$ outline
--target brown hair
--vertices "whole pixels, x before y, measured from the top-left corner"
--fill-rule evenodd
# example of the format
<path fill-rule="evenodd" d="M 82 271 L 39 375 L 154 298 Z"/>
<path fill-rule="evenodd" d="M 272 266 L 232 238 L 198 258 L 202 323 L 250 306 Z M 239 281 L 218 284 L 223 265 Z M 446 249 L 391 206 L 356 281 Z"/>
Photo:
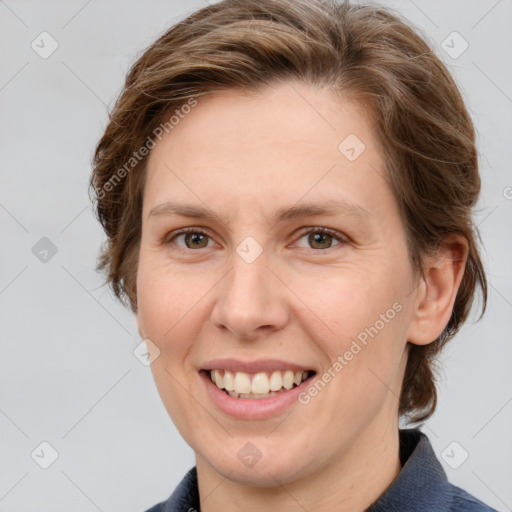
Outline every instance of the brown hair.
<path fill-rule="evenodd" d="M 469 248 L 465 271 L 449 322 L 439 338 L 425 346 L 411 345 L 399 405 L 399 413 L 415 421 L 425 420 L 434 412 L 437 398 L 433 369 L 434 358 L 447 341 L 457 332 L 468 316 L 477 284 L 482 288 L 482 315 L 486 308 L 487 283 L 477 244 L 479 236 L 471 216 L 480 190 L 474 127 L 458 88 L 450 74 L 422 37 L 395 13 L 379 6 L 338 3 L 331 0 L 224 0 L 196 12 L 166 32 L 144 52 L 128 73 L 124 88 L 110 115 L 110 121 L 95 151 L 91 184 L 99 219 L 107 235 L 99 263 L 117 297 L 136 311 L 136 283 L 146 156 L 154 135 L 173 128 L 168 116 L 203 95 L 226 88 L 252 90 L 287 80 L 297 80 L 322 87 L 368 105 L 385 158 L 389 184 L 399 205 L 408 240 L 409 254 L 414 269 L 421 273 L 423 259 L 440 245 L 446 235 L 457 233 L 466 238 Z"/>

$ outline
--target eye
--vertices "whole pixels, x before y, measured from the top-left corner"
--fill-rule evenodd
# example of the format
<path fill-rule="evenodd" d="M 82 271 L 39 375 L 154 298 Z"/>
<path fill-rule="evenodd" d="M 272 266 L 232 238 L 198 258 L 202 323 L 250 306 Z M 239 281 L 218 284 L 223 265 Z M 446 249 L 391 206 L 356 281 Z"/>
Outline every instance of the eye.
<path fill-rule="evenodd" d="M 305 238 L 308 246 L 298 244 L 299 247 L 310 248 L 318 250 L 324 250 L 329 249 L 347 242 L 347 240 L 340 234 L 330 229 L 318 227 L 314 227 L 304 231 L 299 239 L 299 241 Z M 175 233 L 170 237 L 165 240 L 166 244 L 175 244 L 183 250 L 193 250 L 206 248 L 211 238 L 207 233 L 197 228 L 186 228 Z M 176 241 L 183 238 L 183 244 Z"/>
<path fill-rule="evenodd" d="M 309 244 L 309 248 L 324 250 L 346 243 L 346 239 L 340 234 L 332 230 L 325 228 L 316 227 L 314 228 L 310 228 L 308 231 L 304 232 L 299 240 L 306 238 L 306 243 Z M 339 242 L 333 245 L 333 241 Z M 307 247 L 303 245 L 300 247 Z"/>
<path fill-rule="evenodd" d="M 208 242 L 210 239 L 209 235 L 203 231 L 196 228 L 188 228 L 180 231 L 167 240 L 166 239 L 166 243 L 176 243 L 176 239 L 177 240 L 183 237 L 184 245 L 177 243 L 178 246 L 183 249 L 189 249 L 191 250 L 204 248 L 208 246 Z"/>

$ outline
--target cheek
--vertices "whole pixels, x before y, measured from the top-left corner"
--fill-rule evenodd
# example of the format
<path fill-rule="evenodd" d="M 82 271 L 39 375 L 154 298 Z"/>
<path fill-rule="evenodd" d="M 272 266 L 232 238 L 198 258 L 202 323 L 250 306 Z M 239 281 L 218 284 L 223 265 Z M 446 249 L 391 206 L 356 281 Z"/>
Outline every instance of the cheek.
<path fill-rule="evenodd" d="M 167 343 L 171 340 L 183 339 L 183 326 L 187 324 L 188 317 L 198 311 L 194 307 L 208 291 L 208 283 L 197 277 L 192 277 L 181 272 L 174 271 L 154 258 L 143 256 L 140 261 L 137 279 L 137 300 L 138 306 L 137 317 L 140 329 L 146 337 L 153 338 L 156 343 Z"/>
<path fill-rule="evenodd" d="M 206 283 L 203 291 L 200 283 L 192 282 L 190 277 L 172 271 L 158 263 L 151 265 L 149 260 L 142 257 L 139 267 L 137 295 L 138 301 L 137 319 L 141 336 L 148 338 L 159 348 L 160 354 L 151 365 L 151 369 L 155 383 L 163 404 L 172 420 L 187 442 L 189 433 L 200 428 L 190 406 L 190 396 L 193 391 L 189 385 L 196 370 L 185 363 L 193 347 L 193 341 L 197 336 L 203 320 L 197 318 L 201 313 L 199 298 L 207 291 Z"/>
<path fill-rule="evenodd" d="M 388 265 L 367 264 L 369 265 L 354 265 L 344 268 L 334 268 L 317 278 L 306 278 L 296 279 L 290 285 L 310 311 L 307 315 L 296 315 L 298 320 L 304 322 L 302 326 L 311 331 L 312 339 L 318 339 L 319 335 L 331 346 L 328 351 L 332 356 L 334 351 L 344 350 L 346 344 L 360 336 L 363 340 L 369 328 L 374 332 L 373 325 L 379 332 L 397 328 L 401 321 L 398 309 L 403 309 L 403 303 L 406 293 L 405 276 L 398 274 Z M 306 323 L 306 318 L 311 320 Z"/>
<path fill-rule="evenodd" d="M 326 357 L 323 369 L 325 380 L 334 383 L 328 386 L 333 394 L 331 398 L 334 402 L 340 401 L 339 414 L 348 413 L 347 407 L 352 411 L 371 404 L 376 405 L 394 384 L 406 341 L 405 335 L 408 323 L 407 296 L 407 277 L 402 266 L 401 272 L 394 268 L 392 261 L 386 266 L 368 265 L 364 267 L 334 270 L 331 279 L 308 280 L 308 285 L 299 288 L 316 315 L 307 315 L 313 320 L 309 323 L 303 322 L 302 326 Z M 317 329 L 319 325 L 324 326 L 322 330 Z"/>

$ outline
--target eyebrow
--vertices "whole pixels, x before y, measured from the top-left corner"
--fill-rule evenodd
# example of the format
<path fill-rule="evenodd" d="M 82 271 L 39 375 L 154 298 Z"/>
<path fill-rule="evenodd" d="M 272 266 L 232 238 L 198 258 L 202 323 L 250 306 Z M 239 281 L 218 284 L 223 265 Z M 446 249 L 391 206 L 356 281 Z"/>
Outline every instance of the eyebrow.
<path fill-rule="evenodd" d="M 316 215 L 326 215 L 330 216 L 339 215 L 351 215 L 363 221 L 370 221 L 371 214 L 365 209 L 359 205 L 355 204 L 343 199 L 333 200 L 320 203 L 303 203 L 279 209 L 269 217 L 269 221 L 278 223 L 283 221 L 315 216 Z M 208 220 L 214 220 L 220 218 L 209 209 L 201 206 L 187 205 L 174 202 L 167 202 L 156 206 L 149 212 L 148 217 L 162 215 L 173 215 L 190 218 L 198 218 Z"/>

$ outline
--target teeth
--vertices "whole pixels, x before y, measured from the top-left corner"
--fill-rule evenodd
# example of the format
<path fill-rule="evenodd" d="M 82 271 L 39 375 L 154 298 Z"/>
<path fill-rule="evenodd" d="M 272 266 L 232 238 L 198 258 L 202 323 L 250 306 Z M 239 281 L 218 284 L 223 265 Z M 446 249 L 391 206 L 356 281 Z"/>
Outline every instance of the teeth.
<path fill-rule="evenodd" d="M 288 370 L 289 371 L 285 371 L 283 378 L 283 387 L 288 390 L 292 388 L 293 386 L 294 378 L 294 374 L 292 371 Z"/>
<path fill-rule="evenodd" d="M 216 383 L 217 387 L 222 388 L 220 389 L 224 388 L 224 378 L 223 378 L 218 370 L 213 371 L 215 372 L 214 382 Z"/>
<path fill-rule="evenodd" d="M 267 394 L 270 389 L 269 384 L 269 380 L 266 373 L 257 373 L 252 380 L 252 388 L 251 392 L 254 394 Z"/>
<path fill-rule="evenodd" d="M 282 379 L 281 372 L 276 371 L 272 373 L 270 380 L 270 390 L 273 391 L 277 391 L 281 389 L 282 387 Z"/>
<path fill-rule="evenodd" d="M 234 385 L 234 390 L 238 393 L 251 393 L 252 387 L 250 378 L 248 374 L 242 372 L 238 372 L 235 374 Z"/>
<path fill-rule="evenodd" d="M 275 396 L 279 394 L 279 392 L 271 392 L 267 394 L 254 394 L 250 393 L 244 394 L 240 394 L 233 391 L 228 392 L 228 393 L 231 397 L 235 398 L 254 399 L 262 399 L 271 397 Z"/>
<path fill-rule="evenodd" d="M 229 371 L 225 371 L 224 374 L 224 388 L 228 391 L 234 391 L 234 378 L 233 373 Z M 218 374 L 218 370 L 214 370 L 217 372 Z"/>
<path fill-rule="evenodd" d="M 274 371 L 270 376 L 265 372 L 260 372 L 256 374 L 248 374 L 244 372 L 233 372 L 226 370 L 224 371 L 215 369 L 210 371 L 210 377 L 219 389 L 225 389 L 230 396 L 237 398 L 266 398 L 277 395 L 281 391 L 292 389 L 294 385 L 299 386 L 307 377 L 308 373 L 301 371 L 294 372 L 289 370 L 283 372 L 279 371 Z"/>

